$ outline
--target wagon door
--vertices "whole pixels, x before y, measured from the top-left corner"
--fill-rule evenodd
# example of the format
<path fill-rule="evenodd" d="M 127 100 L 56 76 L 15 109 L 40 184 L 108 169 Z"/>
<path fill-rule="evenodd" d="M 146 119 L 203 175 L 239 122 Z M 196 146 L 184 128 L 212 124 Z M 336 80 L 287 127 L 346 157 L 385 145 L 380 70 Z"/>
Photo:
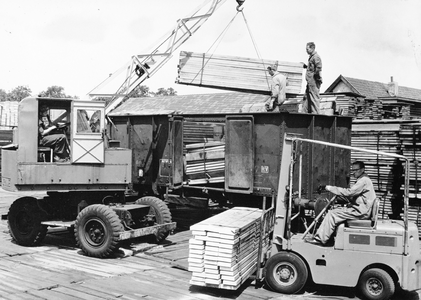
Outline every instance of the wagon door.
<path fill-rule="evenodd" d="M 104 163 L 104 126 L 105 120 L 104 111 L 105 103 L 97 101 L 74 101 L 72 104 L 72 113 L 73 111 L 72 122 L 71 157 L 73 163 L 87 163 L 100 164 Z"/>
<path fill-rule="evenodd" d="M 184 162 L 183 151 L 183 117 L 174 117 L 171 127 L 171 134 L 173 147 L 172 148 L 172 160 L 173 164 L 172 175 L 172 183 L 174 187 L 182 185 L 183 179 Z"/>
<path fill-rule="evenodd" d="M 254 166 L 254 146 L 255 140 L 253 130 L 253 125 L 254 121 L 252 116 L 231 116 L 226 118 L 226 128 L 225 163 L 225 189 L 230 192 L 243 193 L 249 194 L 253 192 L 253 186 L 254 182 L 253 178 Z"/>

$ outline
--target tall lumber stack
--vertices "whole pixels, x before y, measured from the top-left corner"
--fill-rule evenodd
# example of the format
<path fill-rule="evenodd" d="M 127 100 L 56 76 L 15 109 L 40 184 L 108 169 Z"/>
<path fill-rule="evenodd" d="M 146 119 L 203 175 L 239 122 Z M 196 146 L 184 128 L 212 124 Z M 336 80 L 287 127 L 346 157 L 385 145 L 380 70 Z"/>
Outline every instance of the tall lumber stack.
<path fill-rule="evenodd" d="M 225 153 L 224 130 L 225 124 L 218 122 L 201 122 L 185 121 L 183 128 L 183 135 L 186 164 L 185 174 L 188 182 L 190 185 L 211 183 L 220 183 L 224 182 L 225 166 Z"/>
<path fill-rule="evenodd" d="M 244 282 L 256 271 L 261 233 L 263 237 L 261 252 L 267 252 L 269 247 L 269 239 L 267 235 L 262 234 L 263 223 L 261 222 L 262 210 L 254 208 L 235 207 L 196 224 L 190 227 L 193 235 L 189 242 L 189 269 L 192 273 L 190 284 L 195 285 L 213 287 L 223 289 L 235 290 Z"/>
<path fill-rule="evenodd" d="M 301 63 L 287 62 L 272 60 L 267 60 L 211 54 L 181 51 L 176 82 L 180 84 L 190 85 L 214 88 L 236 91 L 270 94 L 270 85 L 271 77 L 267 71 L 267 66 L 277 64 L 279 71 L 287 77 L 287 84 L 286 93 L 299 94 L 301 90 L 303 69 Z"/>
<path fill-rule="evenodd" d="M 352 161 L 360 160 L 364 162 L 366 166 L 366 172 L 372 180 L 377 196 L 381 198 L 380 208 L 380 212 L 383 218 L 388 218 L 389 214 L 392 214 L 392 202 L 394 199 L 396 192 L 394 189 L 394 183 L 396 179 L 392 171 L 396 162 L 393 158 L 367 153 L 355 151 L 351 151 L 351 157 Z M 391 132 L 383 131 L 381 132 L 365 131 L 352 132 L 352 146 L 373 150 L 391 153 L 398 153 L 397 145 L 399 144 L 399 140 L 397 132 Z"/>
<path fill-rule="evenodd" d="M 352 146 L 392 153 L 401 154 L 410 159 L 410 175 L 409 198 L 410 202 L 409 213 L 409 220 L 417 224 L 421 235 L 421 185 L 419 182 L 421 175 L 421 166 L 418 164 L 421 159 L 421 123 L 410 123 L 403 121 L 397 121 L 393 123 L 376 122 L 364 124 L 353 124 L 352 141 Z M 352 161 L 361 160 L 365 162 L 366 166 L 366 171 L 372 180 L 377 194 L 381 198 L 380 211 L 382 218 L 398 218 L 402 216 L 404 180 L 404 166 L 396 159 L 379 156 L 373 154 L 351 151 L 351 157 Z"/>
<path fill-rule="evenodd" d="M 410 158 L 410 199 L 412 203 L 417 202 L 421 207 L 421 169 L 421 164 L 420 166 L 421 158 L 421 124 L 416 125 L 402 125 L 401 128 L 400 133 L 402 152 L 403 155 Z"/>
<path fill-rule="evenodd" d="M 410 175 L 409 198 L 410 206 L 408 212 L 408 219 L 417 224 L 419 233 L 421 237 L 421 180 L 421 167 L 420 163 L 421 159 L 421 124 L 414 124 L 412 125 L 402 125 L 400 133 L 402 149 L 402 154 L 410 158 Z M 403 189 L 402 185 L 401 189 Z"/>

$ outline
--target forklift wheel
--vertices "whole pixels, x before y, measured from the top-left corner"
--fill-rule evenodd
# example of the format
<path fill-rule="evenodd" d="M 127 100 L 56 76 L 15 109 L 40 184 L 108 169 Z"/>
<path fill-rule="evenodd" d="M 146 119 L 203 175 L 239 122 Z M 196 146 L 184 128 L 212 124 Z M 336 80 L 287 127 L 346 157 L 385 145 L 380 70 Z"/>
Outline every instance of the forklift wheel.
<path fill-rule="evenodd" d="M 361 295 L 363 299 L 372 300 L 377 300 L 390 299 L 393 295 L 395 291 L 395 284 L 392 278 L 389 273 L 384 270 L 377 268 L 373 268 L 365 271 L 361 276 L 358 283 L 357 288 Z"/>
<path fill-rule="evenodd" d="M 39 245 L 46 235 L 47 231 L 47 226 L 41 224 L 41 222 L 45 220 L 45 212 L 38 207 L 37 199 L 29 197 L 23 197 L 14 201 L 10 207 L 8 214 L 8 225 L 11 236 L 19 245 L 28 246 Z"/>
<path fill-rule="evenodd" d="M 167 205 L 160 199 L 155 197 L 146 196 L 136 200 L 136 204 L 146 205 L 150 205 L 149 215 L 153 215 L 155 220 L 155 224 L 163 224 L 172 222 L 171 214 L 169 209 Z M 169 233 L 168 231 L 163 232 L 161 231 L 157 231 L 159 232 L 155 235 L 155 239 L 157 243 L 161 242 L 161 241 L 165 240 Z"/>
<path fill-rule="evenodd" d="M 265 280 L 271 289 L 277 292 L 285 294 L 293 294 L 299 292 L 306 284 L 308 276 L 308 270 L 302 259 L 294 253 L 286 252 L 280 252 L 269 258 L 266 267 L 266 275 Z"/>
<path fill-rule="evenodd" d="M 118 249 L 119 239 L 119 233 L 125 230 L 117 214 L 110 208 L 104 205 L 96 204 L 95 205 L 91 205 L 82 210 L 77 217 L 75 224 L 75 236 L 78 246 L 89 256 L 102 258 L 110 256 L 113 253 Z"/>

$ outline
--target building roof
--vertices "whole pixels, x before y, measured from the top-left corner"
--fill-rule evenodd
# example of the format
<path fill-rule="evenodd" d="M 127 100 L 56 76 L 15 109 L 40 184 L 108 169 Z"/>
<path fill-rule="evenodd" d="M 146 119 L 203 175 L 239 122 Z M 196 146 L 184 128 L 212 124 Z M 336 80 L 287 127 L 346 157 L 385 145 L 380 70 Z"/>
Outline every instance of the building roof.
<path fill-rule="evenodd" d="M 379 98 L 390 97 L 388 90 L 388 84 L 384 83 L 353 78 L 340 75 L 327 89 L 326 92 L 334 92 L 335 87 L 341 82 L 344 82 L 350 89 L 350 91 L 355 92 L 369 99 L 375 99 Z M 410 99 L 417 100 L 421 100 L 421 90 L 402 86 L 398 86 L 398 93 L 397 97 Z"/>
<path fill-rule="evenodd" d="M 205 114 L 232 113 L 238 113 L 244 105 L 264 102 L 268 99 L 267 95 L 252 94 L 246 93 L 231 93 L 197 94 L 193 95 L 167 96 L 153 97 L 129 98 L 109 114 L 111 116 L 134 115 L 142 115 L 178 113 L 183 114 Z"/>

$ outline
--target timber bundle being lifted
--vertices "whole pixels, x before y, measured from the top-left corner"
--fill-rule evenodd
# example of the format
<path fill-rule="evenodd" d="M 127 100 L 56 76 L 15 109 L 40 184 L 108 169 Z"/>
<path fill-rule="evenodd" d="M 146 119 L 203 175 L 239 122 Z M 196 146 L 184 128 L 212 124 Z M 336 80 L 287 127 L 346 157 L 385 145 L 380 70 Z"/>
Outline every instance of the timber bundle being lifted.
<path fill-rule="evenodd" d="M 269 65 L 278 65 L 278 71 L 287 76 L 287 85 L 286 92 L 289 94 L 299 94 L 301 90 L 303 69 L 302 63 L 248 58 L 222 55 L 215 55 L 204 53 L 200 53 L 181 51 L 178 69 L 178 76 L 176 82 L 181 84 L 222 89 L 226 90 L 266 94 L 270 94 L 270 85 L 271 77 L 266 70 Z"/>

